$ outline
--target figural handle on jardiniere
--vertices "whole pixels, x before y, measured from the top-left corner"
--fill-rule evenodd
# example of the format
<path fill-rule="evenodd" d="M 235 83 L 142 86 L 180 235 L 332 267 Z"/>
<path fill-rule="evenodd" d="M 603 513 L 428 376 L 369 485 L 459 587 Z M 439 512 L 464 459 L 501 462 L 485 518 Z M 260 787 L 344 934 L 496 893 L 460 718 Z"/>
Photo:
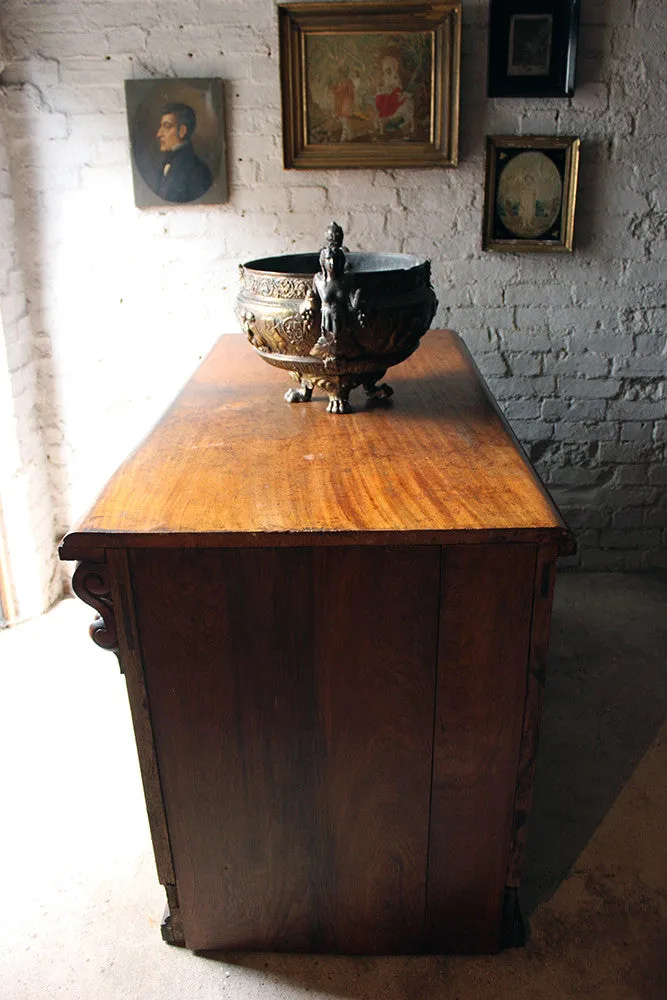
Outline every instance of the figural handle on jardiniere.
<path fill-rule="evenodd" d="M 359 307 L 360 289 L 353 289 L 350 276 L 345 270 L 346 258 L 343 246 L 344 230 L 335 222 L 331 222 L 325 233 L 325 244 L 319 255 L 320 270 L 313 276 L 311 289 L 307 295 L 301 308 L 302 314 L 307 314 L 313 319 L 319 313 L 321 335 L 311 350 L 309 355 L 326 363 L 351 357 L 359 353 L 354 344 L 354 328 L 364 321 Z"/>

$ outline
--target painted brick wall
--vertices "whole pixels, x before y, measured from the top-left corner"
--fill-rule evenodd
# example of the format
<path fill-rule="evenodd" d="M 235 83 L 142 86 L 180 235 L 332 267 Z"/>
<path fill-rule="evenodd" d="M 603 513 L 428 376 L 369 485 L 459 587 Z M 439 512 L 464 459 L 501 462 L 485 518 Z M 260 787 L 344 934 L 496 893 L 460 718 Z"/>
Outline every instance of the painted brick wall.
<path fill-rule="evenodd" d="M 51 487 L 40 419 L 40 392 L 38 384 L 38 366 L 29 308 L 15 235 L 15 210 L 3 121 L 0 113 L 0 509 L 6 537 L 4 544 L 11 575 L 11 599 L 8 607 L 0 610 L 0 624 L 30 617 L 43 611 L 59 596 L 62 588 L 62 575 L 54 553 L 54 523 Z"/>
<path fill-rule="evenodd" d="M 579 536 L 580 552 L 573 562 L 589 568 L 643 568 L 666 564 L 667 494 L 664 378 L 667 365 L 666 328 L 667 134 L 666 25 L 662 0 L 582 0 L 578 86 L 573 100 L 486 100 L 487 3 L 464 0 L 460 168 L 427 170 L 285 172 L 281 165 L 277 22 L 272 0 L 117 0 L 25 3 L 3 0 L 10 62 L 2 78 L 18 224 L 40 365 L 42 418 L 52 470 L 58 532 L 65 530 L 149 426 L 220 333 L 237 329 L 232 311 L 238 262 L 260 254 L 316 248 L 331 217 L 344 225 L 348 246 L 429 254 L 440 307 L 435 323 L 457 329 L 467 342 L 516 431 Z M 225 82 L 231 200 L 224 206 L 137 210 L 133 203 L 123 88 L 124 78 L 219 75 Z M 574 255 L 485 255 L 480 249 L 485 134 L 577 134 L 583 139 Z"/>

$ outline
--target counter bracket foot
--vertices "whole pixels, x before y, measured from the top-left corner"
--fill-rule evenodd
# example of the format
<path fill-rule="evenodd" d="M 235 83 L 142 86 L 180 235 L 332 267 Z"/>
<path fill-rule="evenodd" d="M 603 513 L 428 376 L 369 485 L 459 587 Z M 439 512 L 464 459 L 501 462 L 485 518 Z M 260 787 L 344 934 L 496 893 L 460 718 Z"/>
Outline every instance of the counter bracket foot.
<path fill-rule="evenodd" d="M 185 947 L 185 941 L 178 898 L 178 893 L 176 885 L 164 885 L 167 897 L 167 903 L 161 925 L 161 934 L 164 941 L 169 944 L 174 946 Z"/>

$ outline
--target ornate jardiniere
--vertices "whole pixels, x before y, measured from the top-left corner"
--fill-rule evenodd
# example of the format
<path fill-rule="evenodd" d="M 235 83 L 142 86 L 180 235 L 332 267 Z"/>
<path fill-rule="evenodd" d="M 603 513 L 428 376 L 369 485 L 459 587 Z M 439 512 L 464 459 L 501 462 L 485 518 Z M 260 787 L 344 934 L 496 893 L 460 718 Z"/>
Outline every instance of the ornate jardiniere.
<path fill-rule="evenodd" d="M 309 402 L 315 386 L 329 394 L 328 412 L 339 413 L 349 411 L 349 392 L 361 384 L 369 397 L 387 398 L 393 390 L 381 380 L 388 368 L 411 356 L 428 329 L 438 305 L 430 280 L 430 261 L 424 257 L 394 253 L 348 252 L 343 246 L 343 230 L 334 221 L 325 232 L 326 243 L 320 253 L 291 254 L 254 260 L 240 266 L 241 287 L 236 306 L 237 317 L 254 350 L 268 363 L 288 371 L 298 385 L 284 393 L 288 402 Z"/>

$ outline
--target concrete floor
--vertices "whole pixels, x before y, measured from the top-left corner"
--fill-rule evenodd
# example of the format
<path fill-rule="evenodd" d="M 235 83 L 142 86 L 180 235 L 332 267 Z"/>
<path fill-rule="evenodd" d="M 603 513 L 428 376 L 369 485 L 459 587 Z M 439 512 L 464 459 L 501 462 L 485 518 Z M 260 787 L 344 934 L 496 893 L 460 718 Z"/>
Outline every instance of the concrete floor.
<path fill-rule="evenodd" d="M 44 617 L 0 634 L 0 702 L 2 905 L 0 909 L 0 997 L 9 1000 L 145 1000 L 222 1000 L 349 998 L 353 1000 L 557 1000 L 667 1000 L 667 607 L 667 578 L 654 575 L 562 575 L 558 582 L 550 669 L 527 864 L 522 899 L 532 927 L 528 947 L 491 957 L 330 958 L 259 955 L 202 957 L 162 944 L 158 930 L 165 900 L 155 875 L 125 692 L 114 657 L 95 648 L 86 635 L 91 609 L 68 600 Z"/>

